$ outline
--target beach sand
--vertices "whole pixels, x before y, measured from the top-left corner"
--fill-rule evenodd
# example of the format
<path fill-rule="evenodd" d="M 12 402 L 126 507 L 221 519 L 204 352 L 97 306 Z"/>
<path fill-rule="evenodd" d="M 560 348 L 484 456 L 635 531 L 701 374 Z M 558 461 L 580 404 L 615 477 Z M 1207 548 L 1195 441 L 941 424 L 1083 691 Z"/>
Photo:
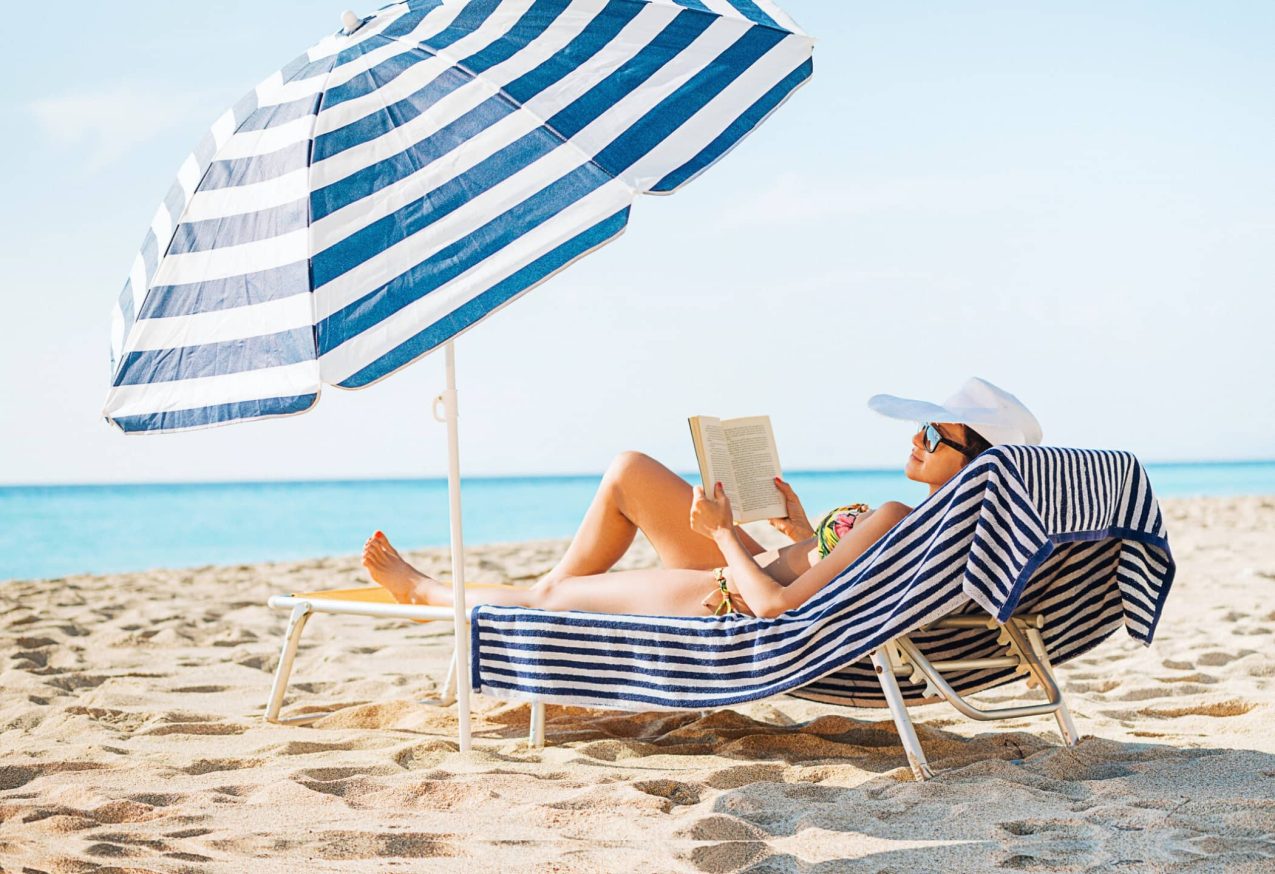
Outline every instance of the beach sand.
<path fill-rule="evenodd" d="M 310 621 L 297 659 L 287 709 L 332 711 L 311 727 L 270 726 L 261 720 L 286 616 L 265 606 L 268 595 L 365 583 L 355 557 L 10 583 L 0 589 L 0 868 L 7 871 L 844 871 L 1274 871 L 1275 846 L 1275 497 L 1164 501 L 1179 572 L 1154 644 L 1147 649 L 1122 633 L 1058 670 L 1083 738 L 1077 748 L 1062 748 L 1052 716 L 988 724 L 968 721 L 944 703 L 911 711 L 937 778 L 913 783 L 887 710 L 839 708 L 785 697 L 716 712 L 617 713 L 549 706 L 545 750 L 526 750 L 528 707 L 475 696 L 475 750 L 466 756 L 456 750 L 454 710 L 428 706 L 451 652 L 449 627 L 323 616 Z M 562 542 L 476 547 L 470 557 L 472 578 L 527 581 L 552 566 Z M 976 696 L 986 704 L 1038 700 L 1021 682 Z M 427 571 L 446 572 L 445 549 L 412 554 Z M 639 544 L 625 566 L 649 564 L 654 556 Z"/>

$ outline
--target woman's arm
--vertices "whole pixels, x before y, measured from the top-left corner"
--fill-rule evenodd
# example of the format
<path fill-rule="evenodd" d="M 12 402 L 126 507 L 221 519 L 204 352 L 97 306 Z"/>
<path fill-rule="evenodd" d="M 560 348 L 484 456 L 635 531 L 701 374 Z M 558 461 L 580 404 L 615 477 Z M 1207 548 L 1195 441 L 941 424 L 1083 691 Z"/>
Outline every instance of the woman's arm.
<path fill-rule="evenodd" d="M 811 598 L 834 578 L 848 567 L 909 513 L 911 508 L 898 502 L 887 502 L 857 522 L 851 530 L 842 536 L 832 551 L 772 597 L 757 605 L 745 593 L 745 600 L 758 616 L 774 617 L 797 607 Z"/>
<path fill-rule="evenodd" d="M 734 583 L 745 601 L 757 616 L 774 617 L 805 602 L 847 567 L 909 512 L 910 508 L 897 502 L 887 502 L 854 526 L 827 556 L 786 586 L 782 585 L 762 569 L 739 540 L 729 502 L 719 482 L 713 498 L 707 498 L 700 487 L 695 487 L 691 510 L 691 528 L 713 539 L 728 562 Z"/>

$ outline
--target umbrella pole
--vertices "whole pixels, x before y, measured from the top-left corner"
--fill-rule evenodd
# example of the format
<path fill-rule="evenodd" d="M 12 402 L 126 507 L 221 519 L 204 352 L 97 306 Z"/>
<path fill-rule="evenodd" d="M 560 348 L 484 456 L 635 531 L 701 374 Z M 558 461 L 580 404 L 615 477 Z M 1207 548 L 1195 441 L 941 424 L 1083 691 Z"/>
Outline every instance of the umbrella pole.
<path fill-rule="evenodd" d="M 471 682 L 468 653 L 469 633 L 465 605 L 464 576 L 464 556 L 462 534 L 460 479 L 459 466 L 457 394 L 455 380 L 455 365 L 454 342 L 449 340 L 445 345 L 446 388 L 443 397 L 448 436 L 448 486 L 450 506 L 450 537 L 453 583 L 456 697 L 460 751 L 467 752 L 471 746 L 470 703 Z"/>

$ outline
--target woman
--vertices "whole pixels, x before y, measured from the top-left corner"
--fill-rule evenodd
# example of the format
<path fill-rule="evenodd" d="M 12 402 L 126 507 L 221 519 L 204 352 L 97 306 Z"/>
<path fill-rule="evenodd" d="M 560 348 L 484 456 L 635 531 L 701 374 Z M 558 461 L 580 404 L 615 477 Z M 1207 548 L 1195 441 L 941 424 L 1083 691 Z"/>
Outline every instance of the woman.
<path fill-rule="evenodd" d="M 798 606 L 818 592 L 912 510 L 893 500 L 871 510 L 861 503 L 836 509 L 812 528 L 797 496 L 785 481 L 775 480 L 787 503 L 788 517 L 769 521 L 795 543 L 768 551 L 733 523 L 730 505 L 718 482 L 711 497 L 647 455 L 625 451 L 612 462 L 575 537 L 557 565 L 531 588 L 498 588 L 467 592 L 466 603 L 612 613 L 701 616 L 733 611 L 771 618 Z M 976 377 L 941 405 L 878 394 L 868 406 L 892 418 L 925 420 L 912 439 L 912 450 L 903 472 L 909 479 L 929 485 L 931 495 L 982 451 L 998 443 L 1039 443 L 1042 435 L 1034 417 L 1015 397 Z M 373 579 L 402 603 L 452 605 L 452 588 L 412 568 L 378 530 L 364 545 L 363 564 Z M 608 573 L 641 529 L 661 559 L 663 568 Z"/>

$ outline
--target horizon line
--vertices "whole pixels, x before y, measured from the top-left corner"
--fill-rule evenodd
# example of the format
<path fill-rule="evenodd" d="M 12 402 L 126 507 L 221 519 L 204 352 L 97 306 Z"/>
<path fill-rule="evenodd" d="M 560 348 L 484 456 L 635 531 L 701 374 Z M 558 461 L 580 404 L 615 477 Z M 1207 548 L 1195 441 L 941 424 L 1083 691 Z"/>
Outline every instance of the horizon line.
<path fill-rule="evenodd" d="M 102 487 L 240 485 L 321 484 L 349 484 L 356 483 L 375 484 L 409 482 L 448 482 L 446 473 L 432 475 L 292 478 L 262 479 L 143 480 L 115 481 L 108 480 L 47 482 L 0 482 L 0 489 Z M 592 479 L 601 477 L 604 472 L 492 473 L 461 475 L 462 482 L 468 480 Z M 1144 466 L 1150 468 L 1239 465 L 1252 466 L 1275 464 L 1275 458 L 1249 458 L 1245 459 L 1227 459 L 1143 461 Z M 881 467 L 821 468 L 794 468 L 786 471 L 785 476 L 813 474 L 903 474 L 902 466 Z M 699 471 L 675 472 L 691 479 L 698 476 Z"/>

